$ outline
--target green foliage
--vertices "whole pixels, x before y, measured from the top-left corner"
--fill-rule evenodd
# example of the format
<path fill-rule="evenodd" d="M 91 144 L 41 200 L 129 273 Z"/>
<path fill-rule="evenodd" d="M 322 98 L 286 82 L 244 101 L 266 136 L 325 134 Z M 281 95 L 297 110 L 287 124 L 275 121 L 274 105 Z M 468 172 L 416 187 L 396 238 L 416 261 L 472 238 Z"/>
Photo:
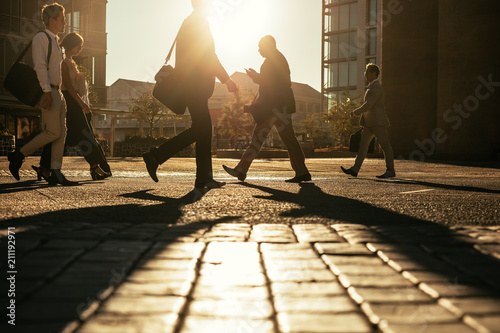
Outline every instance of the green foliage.
<path fill-rule="evenodd" d="M 328 136 L 332 129 L 330 124 L 327 119 L 327 114 L 315 113 L 310 115 L 309 115 L 304 119 L 296 123 L 294 127 L 297 133 L 307 134 L 309 139 L 318 138 L 324 138 Z"/>
<path fill-rule="evenodd" d="M 168 114 L 168 109 L 155 98 L 152 96 L 152 91 L 148 91 L 138 98 L 133 99 L 129 105 L 129 109 L 133 116 L 139 120 L 148 123 L 149 127 L 148 136 L 153 137 L 154 126 L 158 122 L 162 115 Z"/>
<path fill-rule="evenodd" d="M 223 105 L 222 110 L 222 115 L 219 121 L 218 128 L 220 134 L 231 138 L 232 148 L 236 148 L 237 140 L 239 136 L 250 136 L 250 129 L 253 123 L 251 116 L 248 114 L 244 113 L 244 106 L 251 102 L 251 98 L 248 94 L 244 95 L 240 89 L 234 96 L 234 100 Z"/>
<path fill-rule="evenodd" d="M 332 126 L 336 139 L 339 141 L 340 145 L 347 146 L 349 145 L 349 141 L 350 135 L 354 133 L 359 127 L 359 117 L 351 118 L 351 112 L 360 106 L 360 96 L 351 97 L 348 91 L 343 91 L 338 100 L 333 102 L 333 106 L 328 111 L 326 118 Z"/>

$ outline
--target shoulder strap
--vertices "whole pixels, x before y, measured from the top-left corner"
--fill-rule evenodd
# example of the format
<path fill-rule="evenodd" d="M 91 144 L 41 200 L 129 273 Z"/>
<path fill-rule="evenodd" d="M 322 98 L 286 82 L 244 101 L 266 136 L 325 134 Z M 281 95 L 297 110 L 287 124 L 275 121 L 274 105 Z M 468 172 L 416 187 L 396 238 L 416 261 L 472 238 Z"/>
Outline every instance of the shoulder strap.
<path fill-rule="evenodd" d="M 42 32 L 47 36 L 49 44 L 48 47 L 47 64 L 47 68 L 49 67 L 49 63 L 52 51 L 52 39 L 48 34 L 48 33 L 44 31 L 40 31 Z"/>
<path fill-rule="evenodd" d="M 52 50 L 52 40 L 48 34 L 44 31 L 39 31 L 42 32 L 47 36 L 49 44 L 48 48 L 47 63 L 47 67 L 49 66 L 49 62 Z M 22 59 L 23 59 L 27 52 L 30 48 L 32 45 L 32 41 L 30 41 L 30 42 L 21 53 L 17 59 L 16 59 L 15 63 L 17 63 Z"/>
<path fill-rule="evenodd" d="M 166 59 L 165 64 L 167 64 L 170 60 L 172 54 L 177 40 L 177 35 L 171 47 Z"/>

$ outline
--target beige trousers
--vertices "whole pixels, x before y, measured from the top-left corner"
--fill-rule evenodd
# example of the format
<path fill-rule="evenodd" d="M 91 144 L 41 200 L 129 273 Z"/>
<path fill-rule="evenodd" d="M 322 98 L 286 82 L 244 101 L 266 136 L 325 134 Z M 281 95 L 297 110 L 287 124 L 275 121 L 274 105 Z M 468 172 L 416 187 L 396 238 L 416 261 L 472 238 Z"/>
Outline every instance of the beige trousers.
<path fill-rule="evenodd" d="M 51 169 L 61 169 L 63 157 L 66 132 L 66 103 L 61 91 L 54 89 L 52 91 L 52 105 L 50 109 L 42 109 L 42 132 L 35 137 L 20 149 L 20 151 L 24 156 L 28 156 L 34 153 L 35 151 L 49 143 L 52 143 L 51 160 Z"/>
<path fill-rule="evenodd" d="M 354 172 L 359 172 L 363 162 L 366 157 L 371 140 L 375 137 L 383 150 L 386 164 L 386 170 L 388 171 L 395 172 L 394 165 L 394 160 L 393 151 L 388 138 L 387 128 L 384 126 L 377 126 L 373 127 L 364 127 L 362 131 L 359 151 L 356 157 L 355 163 L 352 168 Z"/>
<path fill-rule="evenodd" d="M 265 140 L 269 134 L 273 126 L 275 126 L 284 145 L 286 146 L 292 167 L 298 177 L 309 172 L 305 164 L 305 158 L 301 147 L 295 135 L 293 128 L 291 115 L 275 112 L 273 116 L 260 124 L 256 124 L 253 133 L 250 145 L 249 145 L 235 169 L 246 174 L 251 164 L 258 154 Z"/>

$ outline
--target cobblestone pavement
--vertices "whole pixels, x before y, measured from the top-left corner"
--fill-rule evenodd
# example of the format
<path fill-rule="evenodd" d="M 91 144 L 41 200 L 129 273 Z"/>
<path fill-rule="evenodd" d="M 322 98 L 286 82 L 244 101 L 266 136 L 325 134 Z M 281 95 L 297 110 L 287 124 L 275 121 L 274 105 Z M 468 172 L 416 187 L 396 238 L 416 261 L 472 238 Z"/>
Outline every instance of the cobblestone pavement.
<path fill-rule="evenodd" d="M 84 333 L 173 332 L 262 333 L 377 332 L 428 333 L 500 332 L 500 227 L 499 223 L 500 181 L 498 169 L 400 162 L 398 179 L 381 182 L 372 177 L 384 170 L 380 160 L 367 161 L 365 175 L 355 178 L 346 177 L 337 171 L 340 164 L 349 166 L 352 161 L 308 160 L 315 181 L 301 185 L 287 184 L 281 181 L 290 176 L 288 161 L 258 161 L 246 183 L 229 180 L 225 187 L 204 192 L 191 191 L 194 162 L 188 159 L 175 161 L 160 170 L 160 183 L 154 184 L 139 167 L 138 159 L 113 161 L 114 177 L 102 182 L 84 182 L 78 187 L 49 187 L 33 180 L 33 173 L 23 166 L 22 181 L 17 182 L 0 172 L 1 232 L 0 332 L 67 332 Z M 85 163 L 74 158 L 66 174 L 77 179 L 88 178 Z M 223 163 L 233 165 L 234 161 L 214 160 L 215 170 Z M 9 226 L 12 234 L 11 252 L 7 248 Z M 7 324 L 14 317 L 16 326 Z"/>

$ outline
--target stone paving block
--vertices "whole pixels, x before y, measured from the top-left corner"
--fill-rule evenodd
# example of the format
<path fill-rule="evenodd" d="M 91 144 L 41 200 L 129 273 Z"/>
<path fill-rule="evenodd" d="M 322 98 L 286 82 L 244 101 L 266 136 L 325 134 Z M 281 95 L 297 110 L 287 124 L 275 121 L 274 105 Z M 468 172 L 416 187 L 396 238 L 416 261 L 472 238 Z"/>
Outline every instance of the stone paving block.
<path fill-rule="evenodd" d="M 490 255 L 491 256 L 499 260 L 500 260 L 500 244 L 476 244 L 478 245 L 474 245 L 474 248 L 484 254 Z"/>
<path fill-rule="evenodd" d="M 390 260 L 423 261 L 429 261 L 436 260 L 434 256 L 422 250 L 418 251 L 408 251 L 403 250 L 399 251 L 391 251 L 381 250 L 376 253 L 381 259 L 387 262 Z"/>
<path fill-rule="evenodd" d="M 260 261 L 260 254 L 258 251 L 258 244 L 253 242 L 235 242 L 225 243 L 215 242 L 209 244 L 204 255 L 202 259 L 203 262 L 208 262 L 215 263 L 229 261 L 240 262 L 253 261 L 251 262 Z"/>
<path fill-rule="evenodd" d="M 200 268 L 199 274 L 204 276 L 211 275 L 219 276 L 223 278 L 225 276 L 244 275 L 256 273 L 264 273 L 264 269 L 259 261 L 255 261 L 234 263 L 229 261 L 226 261 L 221 263 L 203 263 Z"/>
<path fill-rule="evenodd" d="M 46 332 L 65 332 L 65 329 L 72 323 L 65 320 L 58 320 L 56 319 L 49 322 L 41 320 L 41 321 L 30 320 L 29 322 L 21 322 L 16 320 L 15 330 L 12 332 L 21 333 Z"/>
<path fill-rule="evenodd" d="M 424 291 L 430 295 L 435 298 L 442 297 L 461 297 L 484 296 L 489 296 L 495 293 L 494 291 L 486 286 L 482 285 L 474 285 L 458 283 L 449 284 L 451 283 L 433 282 L 426 282 L 419 285 L 420 289 Z M 500 295 L 498 292 L 497 295 Z"/>
<path fill-rule="evenodd" d="M 226 299 L 208 299 L 194 300 L 188 304 L 187 315 L 190 316 L 206 316 L 218 318 L 231 317 L 236 317 L 248 319 L 265 319 L 270 318 L 273 314 L 273 308 L 270 300 L 264 300 L 258 299 L 254 300 L 234 299 L 224 298 Z"/>
<path fill-rule="evenodd" d="M 332 281 L 336 281 L 337 280 L 333 273 L 328 270 L 290 270 L 268 270 L 267 272 L 269 279 L 273 282 L 284 282 L 288 281 L 301 282 Z"/>
<path fill-rule="evenodd" d="M 420 324 L 416 323 L 408 324 L 401 324 L 383 323 L 379 326 L 382 333 L 402 333 L 400 332 L 409 333 L 473 333 L 478 332 L 465 324 L 461 323 L 443 324 L 432 324 L 424 323 Z"/>
<path fill-rule="evenodd" d="M 16 261 L 16 269 L 18 273 L 16 279 L 17 281 L 24 280 L 49 280 L 53 278 L 63 270 L 64 266 L 60 264 L 56 263 L 47 263 L 43 264 L 42 262 L 37 263 L 37 265 L 27 265 L 22 262 L 22 259 Z"/>
<path fill-rule="evenodd" d="M 402 272 L 402 276 L 416 284 L 423 282 L 439 282 L 451 284 L 458 283 L 471 283 L 476 284 L 480 281 L 478 279 L 465 274 L 451 268 L 448 272 L 420 271 L 406 271 Z"/>
<path fill-rule="evenodd" d="M 454 313 L 460 317 L 466 314 L 477 315 L 486 315 L 495 314 L 500 316 L 500 296 L 491 296 L 489 297 L 478 297 L 456 298 L 443 298 L 438 301 L 440 305 L 446 308 Z"/>
<path fill-rule="evenodd" d="M 464 322 L 481 332 L 491 332 L 496 333 L 500 331 L 500 316 L 496 315 L 492 315 L 478 316 L 475 315 L 469 316 L 468 315 L 464 317 Z"/>
<path fill-rule="evenodd" d="M 164 259 L 194 259 L 199 258 L 203 249 L 204 249 L 205 245 L 204 243 L 190 243 L 176 242 L 172 243 L 166 242 L 157 242 L 145 256 L 145 258 Z"/>
<path fill-rule="evenodd" d="M 331 228 L 321 224 L 306 224 L 302 225 L 296 225 L 292 226 L 295 233 L 299 242 L 345 242 L 345 240 L 334 232 Z"/>
<path fill-rule="evenodd" d="M 191 282 L 186 281 L 168 280 L 166 281 L 140 283 L 124 282 L 116 289 L 115 294 L 122 296 L 139 296 L 143 295 L 150 296 L 187 296 L 192 286 Z"/>
<path fill-rule="evenodd" d="M 344 223 L 342 224 L 338 224 L 330 225 L 330 227 L 338 232 L 349 230 L 371 230 L 371 228 L 367 226 L 361 224 L 351 223 Z"/>
<path fill-rule="evenodd" d="M 179 333 L 234 333 L 238 332 L 253 333 L 276 333 L 274 322 L 270 319 L 232 318 L 220 318 L 197 316 L 187 316 Z"/>
<path fill-rule="evenodd" d="M 400 252 L 410 253 L 413 252 L 421 252 L 422 250 L 423 249 L 418 246 L 420 245 L 410 244 L 402 244 L 396 243 L 398 244 L 390 243 L 367 243 L 366 246 L 370 251 L 375 252 L 379 251 Z"/>
<path fill-rule="evenodd" d="M 203 299 L 222 299 L 245 300 L 261 300 L 259 301 L 269 300 L 270 297 L 268 289 L 266 286 L 249 287 L 233 286 L 229 286 L 222 284 L 218 285 L 215 285 L 208 288 L 204 286 L 197 285 L 194 289 L 192 294 L 192 298 L 196 300 Z"/>
<path fill-rule="evenodd" d="M 89 249 L 96 246 L 98 242 L 94 240 L 71 240 L 57 239 L 55 240 L 50 240 L 42 245 L 39 249 L 49 250 L 50 249 L 54 250 L 57 249 Z"/>
<path fill-rule="evenodd" d="M 316 250 L 321 254 L 335 254 L 340 255 L 338 254 L 347 255 L 365 255 L 372 254 L 364 245 L 360 244 L 354 244 L 354 245 L 347 243 L 316 243 L 315 246 Z"/>
<path fill-rule="evenodd" d="M 317 253 L 311 249 L 305 250 L 282 250 L 264 251 L 263 254 L 264 260 L 266 261 L 269 259 L 317 259 L 318 257 Z"/>
<path fill-rule="evenodd" d="M 347 288 L 351 286 L 360 287 L 379 287 L 383 288 L 392 287 L 402 287 L 413 286 L 412 282 L 404 278 L 399 275 L 393 275 L 385 276 L 382 278 L 379 276 L 356 275 L 348 274 L 339 274 L 339 280 L 344 287 Z"/>
<path fill-rule="evenodd" d="M 411 325 L 422 324 L 450 323 L 457 324 L 458 322 L 458 318 L 455 314 L 436 304 L 373 304 L 365 303 L 360 306 L 373 324 L 378 324 L 382 321 L 386 321 L 391 324 L 413 324 Z"/>
<path fill-rule="evenodd" d="M 185 297 L 173 296 L 166 296 L 162 297 L 150 296 L 145 296 L 133 297 L 118 295 L 114 295 L 109 299 L 99 308 L 99 312 L 127 315 L 139 315 L 160 314 L 179 313 L 186 301 Z"/>
<path fill-rule="evenodd" d="M 308 250 L 312 250 L 313 248 L 311 244 L 307 243 L 292 243 L 284 244 L 278 243 L 280 244 L 270 243 L 263 243 L 259 245 L 262 252 L 279 251 L 291 251 Z"/>
<path fill-rule="evenodd" d="M 411 260 L 397 259 L 388 261 L 388 265 L 397 271 L 401 272 L 402 271 L 426 271 L 430 270 L 435 271 L 445 270 L 450 265 L 442 261 L 435 259 L 430 258 L 422 260 L 417 259 L 415 260 Z"/>
<path fill-rule="evenodd" d="M 64 281 L 60 282 L 56 279 L 55 281 L 45 286 L 40 290 L 33 294 L 33 298 L 36 299 L 59 300 L 74 300 L 101 299 L 101 295 L 108 295 L 115 287 L 105 284 L 94 283 L 90 281 L 85 283 L 80 283 Z"/>
<path fill-rule="evenodd" d="M 489 267 L 500 266 L 500 262 L 491 256 L 478 253 L 473 254 L 449 254 L 438 256 L 443 260 L 453 265 L 461 267 L 468 266 L 484 266 Z"/>
<path fill-rule="evenodd" d="M 165 270 L 194 270 L 197 263 L 197 259 L 145 259 L 136 266 L 140 269 Z"/>
<path fill-rule="evenodd" d="M 344 264 L 335 264 L 328 262 L 328 258 L 325 258 L 325 262 L 329 265 L 331 270 L 337 275 L 344 273 L 344 274 L 357 275 L 372 275 L 377 276 L 398 275 L 398 272 L 388 266 L 383 264 L 375 265 L 371 265 L 365 266 L 353 264 L 354 265 Z"/>
<path fill-rule="evenodd" d="M 328 296 L 342 295 L 346 295 L 346 291 L 336 280 L 331 282 L 275 282 L 271 284 L 272 293 L 277 297 L 291 296 L 296 297 Z"/>
<path fill-rule="evenodd" d="M 82 249 L 65 249 L 61 250 L 45 250 L 35 251 L 31 252 L 19 259 L 18 258 L 19 265 L 33 266 L 51 265 L 55 265 L 62 266 L 66 265 L 73 260 L 78 256 L 84 252 Z"/>
<path fill-rule="evenodd" d="M 45 299 L 41 300 L 34 300 L 16 305 L 16 322 L 23 323 L 34 321 L 43 321 L 48 322 L 64 320 L 66 321 L 70 321 L 79 317 L 79 315 L 86 307 L 88 305 L 85 300 L 62 300 Z"/>
<path fill-rule="evenodd" d="M 110 314 L 99 314 L 83 324 L 81 328 L 77 330 L 77 333 L 143 333 L 147 332 L 162 333 L 173 333 L 178 319 L 178 315 L 173 313 L 169 314 L 153 315 L 144 315 L 122 316 Z"/>
<path fill-rule="evenodd" d="M 259 224 L 254 226 L 253 226 L 251 234 L 249 240 L 256 242 L 284 243 L 292 243 L 297 242 L 295 235 L 292 228 L 287 225 L 273 224 Z"/>
<path fill-rule="evenodd" d="M 322 258 L 328 263 L 338 265 L 346 265 L 375 266 L 380 266 L 384 262 L 379 258 L 372 255 L 361 256 L 337 255 L 322 255 Z"/>
<path fill-rule="evenodd" d="M 280 313 L 284 312 L 289 313 L 331 313 L 354 312 L 359 311 L 358 306 L 346 295 L 341 296 L 309 296 L 301 297 L 279 296 L 274 299 L 276 311 Z"/>
<path fill-rule="evenodd" d="M 374 332 L 371 326 L 363 315 L 354 313 L 340 314 L 310 314 L 288 313 L 280 313 L 277 318 L 280 330 L 284 333 L 366 333 L 370 333 Z"/>
<path fill-rule="evenodd" d="M 423 243 L 425 244 L 420 244 L 420 245 L 426 252 L 434 254 L 458 254 L 462 253 L 466 254 L 471 253 L 475 253 L 475 251 L 471 245 L 469 244 L 465 245 L 461 245 L 451 246 L 447 244 L 446 245 L 440 244 L 431 244 Z"/>
<path fill-rule="evenodd" d="M 146 283 L 163 281 L 168 280 L 179 280 L 191 282 L 194 280 L 195 276 L 194 270 L 188 270 L 190 269 L 182 270 L 138 270 L 133 271 L 131 275 L 127 277 L 127 281 L 139 283 Z"/>
<path fill-rule="evenodd" d="M 241 275 L 236 275 L 223 277 L 214 275 L 200 276 L 196 284 L 204 288 L 210 288 L 222 286 L 226 285 L 229 286 L 242 286 L 247 287 L 258 286 L 262 286 L 266 285 L 267 280 L 265 275 L 261 273 L 251 273 L 253 274 Z"/>
<path fill-rule="evenodd" d="M 380 288 L 358 287 L 351 287 L 347 290 L 350 295 L 357 303 L 361 304 L 363 302 L 386 303 L 401 302 L 399 303 L 420 302 L 431 302 L 432 298 L 428 295 L 415 287 L 397 288 Z"/>
<path fill-rule="evenodd" d="M 265 263 L 267 269 L 279 270 L 294 269 L 298 270 L 319 269 L 317 270 L 324 269 L 328 269 L 327 265 L 319 258 L 309 259 L 292 259 L 270 258 L 266 258 Z"/>

